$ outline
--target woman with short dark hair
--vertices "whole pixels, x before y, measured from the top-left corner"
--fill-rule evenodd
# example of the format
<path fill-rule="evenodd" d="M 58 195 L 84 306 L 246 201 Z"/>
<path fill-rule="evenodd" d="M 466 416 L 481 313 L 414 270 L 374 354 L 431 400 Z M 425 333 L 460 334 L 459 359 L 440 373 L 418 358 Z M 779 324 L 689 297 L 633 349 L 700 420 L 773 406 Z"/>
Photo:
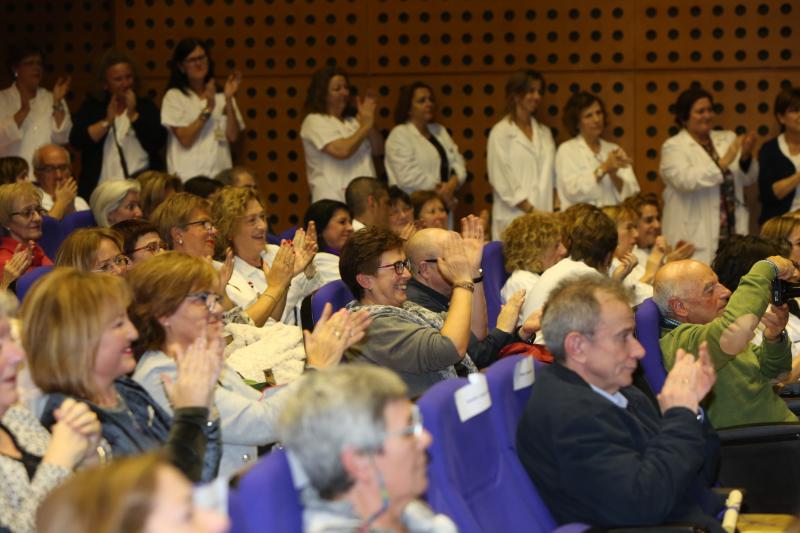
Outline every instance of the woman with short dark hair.
<path fill-rule="evenodd" d="M 773 109 L 781 131 L 779 135 L 763 144 L 759 152 L 759 172 L 758 179 L 762 209 L 759 223 L 763 223 L 770 218 L 800 209 L 800 194 L 796 191 L 800 185 L 800 87 L 789 87 L 784 89 L 777 95 Z"/>
<path fill-rule="evenodd" d="M 565 105 L 563 112 L 563 121 L 568 131 L 573 137 L 560 145 L 557 150 L 555 163 L 557 184 L 562 210 L 574 204 L 584 202 L 599 206 L 615 205 L 639 191 L 639 186 L 632 168 L 632 161 L 624 151 L 616 144 L 605 140 L 602 136 L 607 125 L 607 114 L 603 101 L 595 95 L 582 91 L 572 95 Z"/>

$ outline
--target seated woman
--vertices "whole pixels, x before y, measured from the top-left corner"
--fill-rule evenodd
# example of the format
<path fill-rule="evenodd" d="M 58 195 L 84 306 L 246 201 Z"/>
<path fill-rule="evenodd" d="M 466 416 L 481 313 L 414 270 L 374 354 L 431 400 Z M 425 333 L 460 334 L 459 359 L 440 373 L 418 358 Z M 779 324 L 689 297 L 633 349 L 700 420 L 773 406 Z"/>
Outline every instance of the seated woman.
<path fill-rule="evenodd" d="M 760 236 L 763 237 L 777 240 L 788 244 L 790 248 L 788 257 L 796 266 L 800 266 L 800 218 L 791 214 L 774 217 L 766 221 L 761 229 Z"/>
<path fill-rule="evenodd" d="M 415 191 L 410 196 L 411 204 L 413 209 L 414 217 L 418 229 L 435 228 L 448 229 L 448 210 L 440 196 L 435 191 Z"/>
<path fill-rule="evenodd" d="M 305 214 L 303 223 L 306 227 L 313 222 L 318 231 L 318 251 L 338 256 L 345 243 L 353 233 L 352 218 L 346 204 L 333 200 L 321 200 L 311 204 Z"/>
<path fill-rule="evenodd" d="M 177 176 L 163 172 L 155 171 L 146 171 L 137 175 L 136 180 L 141 184 L 140 199 L 140 205 L 143 213 L 143 217 L 149 219 L 156 207 L 162 203 L 166 198 L 177 192 L 182 192 L 182 182 Z"/>
<path fill-rule="evenodd" d="M 214 253 L 215 241 L 217 230 L 212 221 L 208 202 L 202 198 L 187 192 L 180 192 L 169 196 L 152 213 L 150 220 L 157 229 L 161 237 L 167 244 L 169 249 L 185 253 L 197 257 L 211 258 Z"/>
<path fill-rule="evenodd" d="M 20 403 L 17 386 L 17 374 L 25 355 L 12 332 L 9 316 L 15 312 L 17 300 L 9 293 L 3 291 L 0 295 L 0 401 L 0 472 L 4 486 L 0 494 L 0 528 L 17 532 L 35 532 L 34 523 L 36 510 L 43 498 L 55 487 L 70 475 L 75 468 L 97 454 L 97 447 L 100 437 L 100 426 L 96 416 L 84 403 L 67 400 L 54 414 L 56 421 L 50 433 L 43 427 L 34 415 Z"/>
<path fill-rule="evenodd" d="M 280 246 L 266 244 L 267 215 L 256 192 L 249 188 L 241 187 L 224 187 L 215 198 L 211 207 L 212 221 L 217 228 L 217 257 L 224 258 L 226 247 L 231 246 L 234 253 L 233 272 L 225 288 L 228 297 L 237 305 L 246 309 L 257 325 L 262 325 L 269 317 L 288 324 L 297 324 L 302 299 L 328 281 L 319 275 L 312 261 L 317 250 L 315 226 L 313 220 L 309 224 L 308 233 L 301 228 L 296 231 L 291 247 L 285 244 Z M 295 256 L 292 270 L 287 268 L 292 252 Z"/>
<path fill-rule="evenodd" d="M 72 268 L 58 268 L 33 286 L 22 307 L 22 339 L 34 383 L 47 395 L 41 421 L 48 428 L 56 421 L 59 408 L 69 398 L 84 400 L 97 415 L 102 426 L 102 434 L 114 456 L 138 454 L 164 445 L 172 463 L 194 481 L 212 479 L 216 476 L 220 453 L 218 420 L 209 419 L 214 387 L 220 372 L 222 344 L 221 339 L 209 344 L 204 340 L 181 351 L 177 360 L 177 379 L 165 379 L 163 385 L 175 412 L 174 418 L 169 416 L 145 390 L 127 376 L 136 366 L 131 344 L 139 337 L 137 331 L 128 318 L 127 308 L 131 300 L 130 290 L 121 278 L 109 275 L 82 272 Z"/>
<path fill-rule="evenodd" d="M 155 227 L 150 222 L 143 219 L 129 219 L 115 224 L 111 229 L 117 232 L 121 237 L 123 244 L 122 250 L 124 255 L 129 258 L 131 267 L 132 266 L 148 258 L 167 250 L 167 244 L 160 237 Z"/>
<path fill-rule="evenodd" d="M 561 226 L 556 214 L 544 212 L 532 212 L 516 218 L 502 233 L 503 253 L 506 271 L 512 273 L 501 290 L 501 300 L 504 304 L 521 289 L 525 289 L 526 294 L 531 294 L 542 272 L 549 268 L 566 256 L 566 249 L 562 243 Z M 520 322 L 536 310 L 524 304 L 520 311 Z"/>
<path fill-rule="evenodd" d="M 390 229 L 395 233 L 407 241 L 415 232 L 416 228 L 413 217 L 413 211 L 410 198 L 408 194 L 397 186 L 391 186 L 389 189 L 389 203 L 390 207 L 389 220 Z"/>
<path fill-rule="evenodd" d="M 141 186 L 137 180 L 113 180 L 103 182 L 95 188 L 90 197 L 90 206 L 97 225 L 101 227 L 108 227 L 121 221 L 134 218 L 141 218 L 143 214 L 139 201 Z"/>
<path fill-rule="evenodd" d="M 56 257 L 56 267 L 71 267 L 86 272 L 102 272 L 120 276 L 126 272 L 130 261 L 128 257 L 122 254 L 122 239 L 118 233 L 108 228 L 80 228 L 69 235 L 59 247 Z"/>
<path fill-rule="evenodd" d="M 205 509 L 194 503 L 191 484 L 182 473 L 157 454 L 147 454 L 142 456 L 119 459 L 108 465 L 82 471 L 55 490 L 45 499 L 36 517 L 36 530 L 41 533 L 76 533 L 90 531 L 106 533 L 118 532 L 135 533 L 177 533 L 183 531 L 198 533 L 226 533 L 230 522 L 223 514 Z"/>
<path fill-rule="evenodd" d="M 0 223 L 9 234 L 0 239 L 0 268 L 2 272 L 0 288 L 6 289 L 23 274 L 38 266 L 53 264 L 44 251 L 36 242 L 42 237 L 42 221 L 46 211 L 41 205 L 41 191 L 30 182 L 20 182 L 0 185 Z"/>
<path fill-rule="evenodd" d="M 234 166 L 234 167 L 223 170 L 213 177 L 215 180 L 221 182 L 224 186 L 247 187 L 257 192 L 258 190 L 254 173 L 246 167 L 242 166 Z"/>
<path fill-rule="evenodd" d="M 470 337 L 470 325 L 472 310 L 472 295 L 475 290 L 463 242 L 458 234 L 450 233 L 443 247 L 442 257 L 437 259 L 437 267 L 454 283 L 449 309 L 445 318 L 407 300 L 406 285 L 410 278 L 410 265 L 403 249 L 404 241 L 389 230 L 371 227 L 356 232 L 345 245 L 340 258 L 340 268 L 342 279 L 357 299 L 346 306 L 352 311 L 366 309 L 372 321 L 365 340 L 351 347 L 346 353 L 347 360 L 367 362 L 387 367 L 397 372 L 407 384 L 411 398 L 418 396 L 437 382 L 457 375 L 454 365 L 461 365 L 471 372 L 477 370 L 466 352 Z"/>

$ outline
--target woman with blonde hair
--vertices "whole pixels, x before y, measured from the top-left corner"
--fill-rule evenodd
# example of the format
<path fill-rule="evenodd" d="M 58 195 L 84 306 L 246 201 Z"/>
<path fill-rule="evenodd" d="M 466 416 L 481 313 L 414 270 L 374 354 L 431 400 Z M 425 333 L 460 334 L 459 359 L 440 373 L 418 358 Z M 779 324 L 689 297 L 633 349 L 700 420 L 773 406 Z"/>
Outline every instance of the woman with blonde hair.
<path fill-rule="evenodd" d="M 534 212 L 517 217 L 503 232 L 502 237 L 505 268 L 511 275 L 501 290 L 501 300 L 504 304 L 522 288 L 527 294 L 531 294 L 542 272 L 555 264 L 566 256 L 566 249 L 563 244 L 561 226 L 558 216 L 552 213 Z M 536 310 L 524 304 L 519 313 L 522 320 Z"/>
<path fill-rule="evenodd" d="M 58 268 L 35 284 L 27 295 L 22 310 L 22 340 L 33 381 L 45 395 L 42 422 L 48 428 L 56 420 L 59 407 L 69 398 L 84 400 L 100 420 L 103 436 L 115 456 L 138 454 L 164 446 L 172 462 L 193 481 L 214 479 L 219 462 L 219 422 L 209 416 L 213 391 L 221 366 L 222 339 L 209 343 L 204 339 L 181 350 L 177 355 L 177 378 L 164 380 L 162 385 L 174 409 L 174 417 L 169 416 L 146 391 L 127 376 L 136 366 L 131 344 L 138 338 L 138 332 L 128 318 L 127 308 L 131 300 L 131 291 L 121 278 L 105 274 L 86 273 L 72 268 Z"/>
<path fill-rule="evenodd" d="M 101 272 L 121 275 L 125 273 L 130 262 L 129 258 L 122 253 L 123 242 L 121 236 L 115 231 L 109 228 L 80 228 L 69 235 L 59 247 L 56 257 L 56 266 L 63 267 L 72 267 L 85 272 Z"/>
<path fill-rule="evenodd" d="M 159 171 L 145 171 L 137 175 L 136 180 L 141 184 L 140 199 L 140 204 L 144 217 L 149 219 L 152 213 L 163 201 L 174 193 L 182 191 L 182 181 L 175 175 Z"/>
<path fill-rule="evenodd" d="M 42 504 L 36 516 L 37 531 L 41 533 L 83 533 L 89 531 L 97 533 L 189 533 L 223 533 L 229 530 L 229 521 L 224 515 L 196 506 L 193 501 L 191 485 L 184 475 L 157 453 L 116 460 L 111 464 L 82 471 L 51 493 Z"/>
<path fill-rule="evenodd" d="M 787 214 L 771 218 L 765 222 L 761 229 L 760 236 L 763 237 L 776 239 L 787 242 L 791 248 L 789 259 L 796 265 L 800 265 L 800 218 L 795 214 Z"/>
<path fill-rule="evenodd" d="M 8 235 L 0 238 L 0 270 L 2 270 L 2 279 L 0 287 L 4 289 L 21 276 L 35 267 L 54 264 L 37 242 L 42 236 L 43 216 L 47 213 L 41 204 L 41 190 L 28 181 L 0 185 L 0 223 L 6 230 Z"/>

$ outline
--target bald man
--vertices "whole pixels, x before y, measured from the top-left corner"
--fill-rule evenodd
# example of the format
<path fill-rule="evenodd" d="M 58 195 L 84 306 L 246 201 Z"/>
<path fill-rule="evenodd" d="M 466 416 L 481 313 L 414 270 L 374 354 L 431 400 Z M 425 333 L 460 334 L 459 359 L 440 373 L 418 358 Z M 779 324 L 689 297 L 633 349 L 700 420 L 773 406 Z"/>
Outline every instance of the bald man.
<path fill-rule="evenodd" d="M 69 152 L 62 146 L 54 144 L 47 144 L 36 149 L 33 154 L 33 168 L 36 181 L 42 191 L 42 207 L 47 210 L 50 216 L 57 219 L 61 219 L 66 215 L 76 211 L 90 210 L 89 204 L 81 197 L 77 196 L 77 184 L 72 176 L 71 160 Z"/>
<path fill-rule="evenodd" d="M 796 273 L 793 264 L 786 258 L 774 256 L 756 263 L 742 279 L 734 294 L 718 282 L 716 274 L 704 263 L 692 259 L 668 263 L 658 271 L 654 283 L 654 300 L 662 315 L 662 336 L 660 342 L 665 368 L 672 369 L 678 347 L 695 354 L 703 341 L 707 341 L 709 353 L 717 373 L 717 380 L 708 404 L 708 417 L 716 429 L 746 424 L 798 421 L 796 417 L 773 391 L 770 380 L 791 369 L 790 344 L 784 330 L 788 319 L 788 309 L 769 306 L 771 286 L 776 278 L 789 279 Z M 764 324 L 763 341 L 759 347 L 749 343 L 759 322 Z"/>
<path fill-rule="evenodd" d="M 471 215 L 462 220 L 462 237 L 470 253 L 473 272 L 473 283 L 482 290 L 476 290 L 472 299 L 471 332 L 467 352 L 478 368 L 486 367 L 496 360 L 501 349 L 511 343 L 530 339 L 538 328 L 538 319 L 529 320 L 515 333 L 517 318 L 522 301 L 521 295 L 505 306 L 498 317 L 497 327 L 488 332 L 485 297 L 482 288 L 482 274 L 480 270 L 483 242 L 483 228 L 478 217 Z M 441 272 L 435 259 L 441 256 L 443 244 L 449 232 L 443 229 L 428 228 L 415 232 L 406 245 L 406 254 L 411 263 L 412 279 L 408 282 L 406 294 L 409 300 L 432 311 L 443 314 L 447 313 L 452 292 L 452 281 L 447 272 Z"/>

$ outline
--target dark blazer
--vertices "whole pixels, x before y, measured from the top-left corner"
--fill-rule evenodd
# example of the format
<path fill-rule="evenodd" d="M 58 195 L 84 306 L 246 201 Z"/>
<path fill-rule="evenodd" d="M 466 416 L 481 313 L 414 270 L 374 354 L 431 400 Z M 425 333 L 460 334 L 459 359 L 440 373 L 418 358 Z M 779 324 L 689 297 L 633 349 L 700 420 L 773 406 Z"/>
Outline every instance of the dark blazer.
<path fill-rule="evenodd" d="M 530 400 L 522 416 L 517 433 L 517 448 L 522 463 L 558 523 L 580 522 L 602 527 L 645 526 L 673 522 L 692 522 L 710 527 L 712 531 L 722 531 L 719 523 L 711 516 L 723 507 L 721 500 L 708 489 L 715 470 L 718 441 L 708 423 L 699 423 L 694 413 L 684 408 L 672 408 L 662 417 L 643 393 L 634 387 L 626 387 L 620 391 L 629 400 L 627 409 L 621 408 L 592 390 L 580 376 L 558 362 L 538 372 Z"/>
<path fill-rule="evenodd" d="M 781 151 L 776 137 L 764 143 L 759 152 L 759 167 L 758 184 L 762 209 L 758 224 L 762 224 L 769 219 L 787 213 L 793 202 L 796 191 L 791 191 L 785 198 L 779 199 L 773 194 L 772 185 L 776 182 L 790 176 L 796 172 L 793 162 L 784 155 Z"/>
<path fill-rule="evenodd" d="M 90 95 L 73 118 L 73 125 L 69 139 L 71 144 L 81 152 L 81 172 L 78 183 L 78 195 L 88 200 L 98 182 L 102 168 L 103 148 L 108 132 L 96 143 L 88 133 L 89 126 L 105 118 L 110 99 L 107 93 L 102 101 Z M 163 157 L 167 134 L 161 123 L 159 110 L 149 98 L 137 97 L 136 107 L 139 117 L 131 126 L 143 149 L 147 152 L 149 160 L 148 169 L 161 170 L 165 169 Z"/>

